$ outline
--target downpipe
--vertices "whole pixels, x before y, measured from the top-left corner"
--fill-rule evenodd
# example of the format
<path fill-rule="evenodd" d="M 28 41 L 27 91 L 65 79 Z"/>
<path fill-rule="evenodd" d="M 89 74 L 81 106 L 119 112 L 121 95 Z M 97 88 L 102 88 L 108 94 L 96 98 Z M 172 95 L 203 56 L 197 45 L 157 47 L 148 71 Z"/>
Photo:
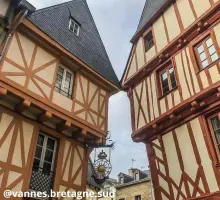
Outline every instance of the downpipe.
<path fill-rule="evenodd" d="M 8 31 L 8 34 L 5 42 L 3 46 L 2 50 L 0 54 L 0 63 L 1 63 L 7 48 L 10 40 L 13 34 L 16 29 L 27 15 L 28 13 L 28 9 L 26 9 L 23 13 L 22 15 L 15 24 L 16 25 L 11 26 L 13 27 Z"/>

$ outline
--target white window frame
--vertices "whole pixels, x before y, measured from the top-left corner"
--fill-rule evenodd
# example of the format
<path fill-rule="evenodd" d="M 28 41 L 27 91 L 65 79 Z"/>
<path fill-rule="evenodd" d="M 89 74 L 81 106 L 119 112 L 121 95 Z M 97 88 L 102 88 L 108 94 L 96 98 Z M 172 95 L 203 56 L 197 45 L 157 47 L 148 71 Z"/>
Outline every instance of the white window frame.
<path fill-rule="evenodd" d="M 79 23 L 77 23 L 74 19 L 70 19 L 69 23 L 69 30 L 75 34 L 75 35 L 79 36 L 80 27 Z M 77 32 L 77 34 L 73 31 L 70 29 L 71 26 L 73 26 L 75 30 L 77 24 L 78 27 Z"/>
<path fill-rule="evenodd" d="M 124 184 L 124 177 L 120 177 L 120 184 Z"/>
<path fill-rule="evenodd" d="M 49 138 L 55 141 L 54 149 L 53 154 L 53 156 L 51 164 L 51 171 L 54 172 L 54 165 L 56 156 L 57 146 L 57 141 L 56 139 L 45 134 L 41 132 L 40 132 L 38 136 L 39 138 L 39 135 L 43 135 L 44 136 L 44 140 L 42 148 L 41 156 L 40 161 L 39 168 L 43 168 L 43 166 L 45 159 L 47 147 L 46 146 Z M 37 146 L 38 146 L 42 147 L 41 146 L 37 144 Z M 37 159 L 39 160 L 39 158 L 36 158 Z M 35 159 L 35 155 L 34 158 Z"/>
<path fill-rule="evenodd" d="M 69 72 L 72 76 L 71 81 L 70 88 L 72 88 L 72 92 L 71 97 L 72 99 L 73 91 L 73 87 L 74 73 L 67 68 L 62 65 L 59 65 L 58 70 L 60 66 L 62 68 L 64 69 L 63 78 L 62 76 L 61 90 L 64 91 L 65 83 L 66 73 Z M 61 94 L 62 94 L 60 90 L 60 92 L 56 91 L 57 92 Z M 56 86 L 56 81 L 55 84 Z M 57 74 L 56 75 L 57 77 Z"/>
<path fill-rule="evenodd" d="M 139 179 L 139 173 L 135 173 L 135 180 L 138 181 Z"/>

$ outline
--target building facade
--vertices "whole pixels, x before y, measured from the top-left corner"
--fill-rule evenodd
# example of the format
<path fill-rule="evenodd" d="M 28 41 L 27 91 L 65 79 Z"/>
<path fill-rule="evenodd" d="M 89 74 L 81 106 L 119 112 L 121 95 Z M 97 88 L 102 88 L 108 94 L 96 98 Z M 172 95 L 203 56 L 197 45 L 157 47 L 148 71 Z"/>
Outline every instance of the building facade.
<path fill-rule="evenodd" d="M 156 200 L 205 199 L 220 199 L 220 174 L 219 170 L 220 156 L 219 147 L 220 141 L 219 137 L 220 123 L 220 47 L 220 0 L 161 0 L 157 1 L 147 0 L 136 32 L 131 41 L 133 45 L 122 81 L 123 88 L 127 90 L 131 105 L 132 127 L 132 137 L 135 142 L 145 142 L 147 150 Z"/>
<path fill-rule="evenodd" d="M 110 178 L 106 180 L 102 185 L 102 187 L 100 191 L 102 195 L 102 196 L 97 199 L 102 200 L 116 200 L 116 187 L 118 184 L 117 180 L 115 179 Z"/>
<path fill-rule="evenodd" d="M 148 172 L 144 172 L 138 169 L 129 169 L 128 174 L 120 173 L 118 176 L 118 184 L 116 187 L 116 200 L 153 200 L 152 191 L 151 179 L 149 174 Z"/>
<path fill-rule="evenodd" d="M 14 1 L 0 0 L 0 16 L 1 20 L 0 45 L 0 171 L 0 199 L 4 199 L 3 194 L 4 190 L 23 191 L 38 191 L 42 192 L 51 190 L 58 191 L 86 191 L 88 164 L 89 156 L 92 149 L 90 145 L 101 144 L 107 133 L 108 127 L 108 98 L 119 90 L 119 83 L 110 62 L 87 4 L 84 0 L 73 1 L 37 10 L 26 1 Z"/>

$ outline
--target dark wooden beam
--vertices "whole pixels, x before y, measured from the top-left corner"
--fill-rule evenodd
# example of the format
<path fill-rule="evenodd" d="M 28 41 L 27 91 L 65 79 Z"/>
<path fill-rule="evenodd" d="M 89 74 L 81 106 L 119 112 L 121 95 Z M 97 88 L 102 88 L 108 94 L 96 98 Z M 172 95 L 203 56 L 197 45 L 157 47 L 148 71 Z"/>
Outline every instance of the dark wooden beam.
<path fill-rule="evenodd" d="M 0 87 L 0 99 L 2 99 L 6 96 L 8 91 L 7 90 L 7 89 Z"/>
<path fill-rule="evenodd" d="M 43 122 L 45 122 L 51 119 L 52 117 L 52 113 L 48 111 L 45 111 L 44 113 L 38 116 L 38 121 Z"/>
<path fill-rule="evenodd" d="M 87 131 L 83 129 L 80 129 L 72 133 L 73 137 L 76 138 L 80 138 L 84 139 L 87 135 L 88 132 Z"/>
<path fill-rule="evenodd" d="M 23 112 L 23 111 L 31 106 L 31 101 L 30 101 L 26 99 L 24 100 L 20 103 L 16 105 L 15 110 L 16 111 L 20 113 Z"/>
<path fill-rule="evenodd" d="M 66 130 L 70 128 L 71 126 L 71 122 L 67 121 L 65 121 L 57 125 L 56 129 L 58 130 L 56 131 L 61 131 L 61 132 Z"/>
<path fill-rule="evenodd" d="M 193 111 L 193 112 L 198 110 L 204 108 L 205 105 L 206 107 L 206 102 L 204 101 L 200 102 L 196 100 L 192 102 L 191 103 L 191 111 Z"/>
<path fill-rule="evenodd" d="M 217 97 L 220 98 L 220 87 L 218 87 L 217 90 Z"/>

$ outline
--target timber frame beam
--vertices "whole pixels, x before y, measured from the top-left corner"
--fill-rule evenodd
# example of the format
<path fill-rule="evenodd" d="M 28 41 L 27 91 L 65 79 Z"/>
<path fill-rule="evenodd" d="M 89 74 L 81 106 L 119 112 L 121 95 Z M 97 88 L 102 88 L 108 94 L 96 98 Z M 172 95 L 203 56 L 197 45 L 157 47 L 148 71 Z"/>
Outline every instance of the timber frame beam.
<path fill-rule="evenodd" d="M 200 18 L 195 21 L 193 25 L 188 29 L 181 34 L 179 36 L 176 40 L 170 43 L 153 59 L 149 62 L 147 63 L 138 71 L 122 84 L 122 87 L 126 90 L 134 85 L 136 85 L 145 77 L 154 71 L 157 67 L 167 60 L 173 55 L 195 38 L 214 24 L 219 18 L 219 12 L 220 4 L 217 4 L 211 11 L 207 12 L 205 16 L 203 16 L 202 22 Z M 147 70 L 144 69 L 147 68 Z"/>
<path fill-rule="evenodd" d="M 43 113 L 37 116 L 36 117 L 39 122 L 43 123 L 48 121 L 54 117 L 59 119 L 63 121 L 63 122 L 57 125 L 57 130 L 62 132 L 70 128 L 71 126 L 76 127 L 83 130 L 91 135 L 95 138 L 101 138 L 105 136 L 103 134 L 84 124 L 72 118 L 67 116 L 52 108 L 43 104 L 37 100 L 33 98 L 32 97 L 22 93 L 8 85 L 0 81 L 0 100 L 4 98 L 8 95 L 13 95 L 13 97 L 19 100 L 23 99 L 19 104 L 15 105 L 15 111 L 19 113 L 21 113 L 33 106 L 39 108 L 42 112 Z"/>
<path fill-rule="evenodd" d="M 21 113 L 23 112 L 31 106 L 31 101 L 30 101 L 26 99 L 25 98 L 22 102 L 17 105 L 16 104 L 15 111 Z"/>
<path fill-rule="evenodd" d="M 158 134 L 163 132 L 167 132 L 171 130 L 176 126 L 179 126 L 179 124 L 184 123 L 200 115 L 207 110 L 220 105 L 220 100 L 219 102 L 220 94 L 220 83 L 215 84 L 212 89 L 208 88 L 199 94 L 195 96 L 194 96 L 185 102 L 185 101 L 175 108 L 166 113 L 159 118 L 147 124 L 143 127 L 137 131 L 133 132 L 132 137 L 133 141 L 138 142 L 144 142 L 149 140 L 150 139 L 152 140 Z"/>
<path fill-rule="evenodd" d="M 0 100 L 4 98 L 7 94 L 8 90 L 7 92 L 7 89 L 0 87 Z"/>

